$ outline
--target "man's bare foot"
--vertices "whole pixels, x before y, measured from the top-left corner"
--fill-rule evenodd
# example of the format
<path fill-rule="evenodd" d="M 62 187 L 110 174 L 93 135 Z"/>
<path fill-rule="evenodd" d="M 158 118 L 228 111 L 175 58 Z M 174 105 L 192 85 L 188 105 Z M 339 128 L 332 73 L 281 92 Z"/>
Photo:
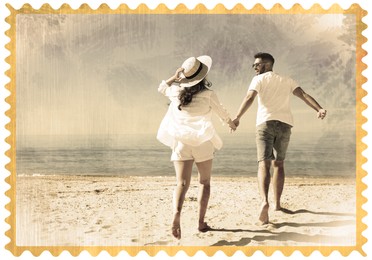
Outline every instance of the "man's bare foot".
<path fill-rule="evenodd" d="M 180 213 L 176 213 L 174 216 L 174 219 L 172 225 L 172 234 L 175 238 L 179 240 L 180 238 L 181 240 L 181 236 L 180 219 Z"/>
<path fill-rule="evenodd" d="M 275 205 L 274 210 L 277 211 L 281 211 L 282 209 L 283 208 L 279 205 Z"/>
<path fill-rule="evenodd" d="M 259 223 L 261 223 L 261 225 L 264 225 L 269 223 L 269 214 L 268 216 L 269 204 L 266 202 L 262 203 L 261 205 L 259 217 Z"/>
<path fill-rule="evenodd" d="M 199 230 L 200 232 L 204 232 L 203 233 L 208 231 L 212 229 L 211 228 L 206 222 L 201 222 L 203 223 L 199 223 L 198 231 Z"/>

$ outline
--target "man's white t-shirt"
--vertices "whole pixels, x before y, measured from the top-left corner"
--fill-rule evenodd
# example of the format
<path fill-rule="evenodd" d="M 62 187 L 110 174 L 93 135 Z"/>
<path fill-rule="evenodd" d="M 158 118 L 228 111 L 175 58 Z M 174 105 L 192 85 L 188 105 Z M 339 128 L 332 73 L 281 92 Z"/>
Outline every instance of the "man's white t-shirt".
<path fill-rule="evenodd" d="M 258 94 L 258 107 L 256 125 L 259 125 L 267 121 L 272 120 L 277 120 L 293 126 L 293 118 L 290 107 L 290 97 L 292 96 L 293 92 L 299 85 L 293 79 L 286 77 L 281 76 L 271 71 L 256 76 L 253 78 L 248 90 L 255 90 Z"/>

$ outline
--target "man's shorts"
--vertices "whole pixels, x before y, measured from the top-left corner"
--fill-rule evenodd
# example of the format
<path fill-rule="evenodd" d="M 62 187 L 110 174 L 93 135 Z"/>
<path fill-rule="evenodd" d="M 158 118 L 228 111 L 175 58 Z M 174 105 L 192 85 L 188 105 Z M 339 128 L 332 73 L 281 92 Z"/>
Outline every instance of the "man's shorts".
<path fill-rule="evenodd" d="M 196 163 L 206 161 L 214 158 L 214 154 L 215 150 L 214 146 L 211 141 L 207 141 L 198 146 L 192 146 L 185 144 L 181 142 L 178 142 L 173 150 L 171 157 L 171 161 L 179 161 L 194 160 Z"/>
<path fill-rule="evenodd" d="M 256 129 L 257 158 L 258 162 L 265 160 L 270 160 L 283 161 L 285 158 L 286 152 L 289 144 L 292 126 L 288 124 L 275 120 L 271 120 L 257 126 Z"/>

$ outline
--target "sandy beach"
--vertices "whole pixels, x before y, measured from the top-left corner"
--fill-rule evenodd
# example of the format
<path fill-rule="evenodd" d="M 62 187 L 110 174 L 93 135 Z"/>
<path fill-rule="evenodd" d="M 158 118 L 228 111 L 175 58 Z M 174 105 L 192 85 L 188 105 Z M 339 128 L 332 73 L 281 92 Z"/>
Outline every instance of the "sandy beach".
<path fill-rule="evenodd" d="M 205 233 L 197 232 L 197 200 L 198 182 L 194 175 L 184 204 L 181 222 L 182 232 L 182 240 L 175 240 L 171 234 L 172 208 L 172 196 L 176 177 L 114 177 L 92 176 L 18 176 L 16 186 L 16 242 L 18 246 L 112 246 L 175 245 L 180 246 L 287 246 L 309 246 L 326 245 L 351 246 L 356 244 L 356 209 L 355 180 L 350 178 L 317 178 L 287 177 L 281 204 L 288 210 L 284 212 L 270 210 L 270 224 L 263 226 L 256 225 L 260 200 L 255 177 L 212 177 L 212 189 L 206 220 L 213 230 Z M 272 202 L 272 189 L 270 192 Z"/>

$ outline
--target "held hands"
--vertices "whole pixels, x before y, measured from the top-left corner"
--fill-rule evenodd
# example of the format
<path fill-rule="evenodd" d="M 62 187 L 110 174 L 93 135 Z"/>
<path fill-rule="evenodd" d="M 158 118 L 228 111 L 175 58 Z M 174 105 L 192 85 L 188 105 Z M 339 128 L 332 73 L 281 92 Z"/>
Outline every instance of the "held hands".
<path fill-rule="evenodd" d="M 325 117 L 327 113 L 328 112 L 324 109 L 320 109 L 317 113 L 318 118 L 319 118 L 323 120 Z"/>
<path fill-rule="evenodd" d="M 230 133 L 234 132 L 235 131 L 236 131 L 238 125 L 239 125 L 239 121 L 237 121 L 238 124 L 236 124 L 236 119 L 235 120 L 231 120 L 231 119 L 227 122 L 229 125 L 230 129 Z"/>
<path fill-rule="evenodd" d="M 233 121 L 237 128 L 239 126 L 240 122 L 239 118 L 235 118 Z"/>

